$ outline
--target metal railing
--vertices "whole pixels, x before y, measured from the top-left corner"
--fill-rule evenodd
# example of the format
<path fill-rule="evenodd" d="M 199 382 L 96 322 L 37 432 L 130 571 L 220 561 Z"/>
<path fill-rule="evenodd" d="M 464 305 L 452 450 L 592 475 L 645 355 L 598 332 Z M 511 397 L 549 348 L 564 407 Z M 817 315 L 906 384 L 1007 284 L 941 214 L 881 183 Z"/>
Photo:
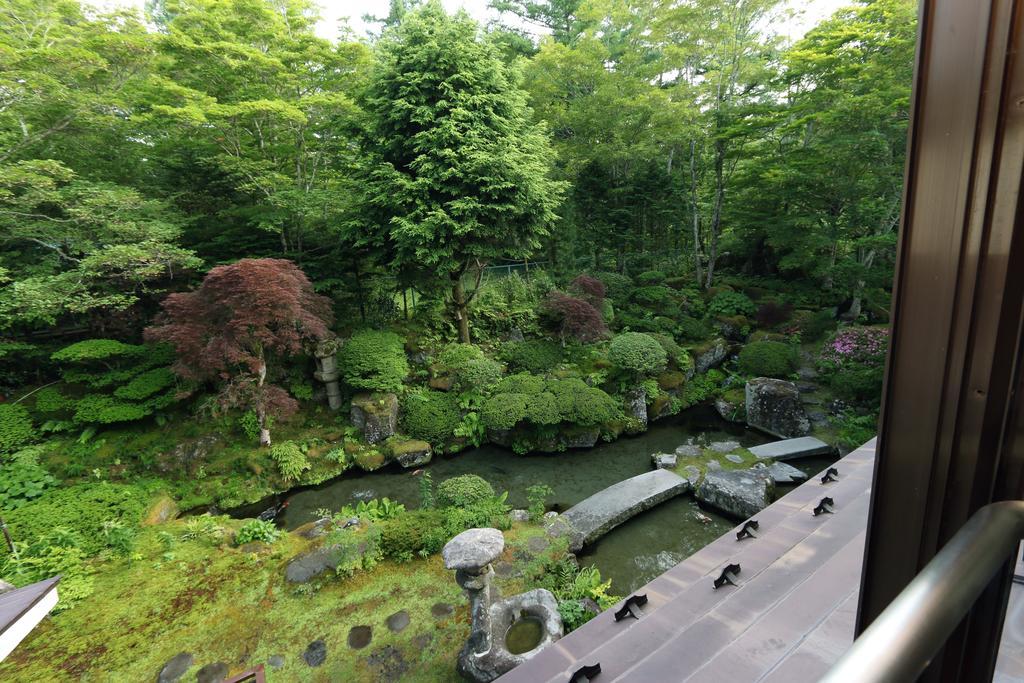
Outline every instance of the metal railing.
<path fill-rule="evenodd" d="M 916 577 L 870 625 L 822 680 L 831 683 L 856 681 L 860 683 L 913 681 L 920 675 L 959 624 L 999 569 L 1015 551 L 1024 535 L 1024 501 L 993 503 L 978 510 Z"/>

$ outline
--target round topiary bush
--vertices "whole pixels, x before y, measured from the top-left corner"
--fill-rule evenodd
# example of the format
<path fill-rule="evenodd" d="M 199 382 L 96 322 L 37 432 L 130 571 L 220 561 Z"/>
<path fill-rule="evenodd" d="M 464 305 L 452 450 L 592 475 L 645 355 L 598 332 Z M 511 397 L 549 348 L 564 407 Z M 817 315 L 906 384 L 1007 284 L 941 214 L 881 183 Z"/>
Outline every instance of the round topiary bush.
<path fill-rule="evenodd" d="M 421 390 L 423 391 L 412 391 L 403 398 L 401 416 L 403 431 L 408 436 L 426 441 L 436 447 L 444 444 L 454 436 L 454 432 L 461 422 L 461 416 L 457 396 L 446 392 Z"/>
<path fill-rule="evenodd" d="M 750 376 L 784 378 L 796 371 L 798 364 L 797 350 L 792 346 L 784 343 L 773 341 L 760 341 L 748 344 L 741 351 L 739 355 L 739 369 L 742 374 Z"/>
<path fill-rule="evenodd" d="M 409 367 L 404 347 L 404 341 L 399 335 L 389 332 L 365 330 L 356 333 L 345 342 L 338 354 L 338 362 L 345 382 L 351 387 L 379 391 L 397 391 L 401 389 L 405 378 L 409 373 Z"/>
<path fill-rule="evenodd" d="M 505 345 L 503 352 L 504 358 L 511 368 L 534 373 L 542 373 L 550 370 L 562 362 L 563 356 L 562 346 L 554 342 L 543 340 L 529 340 L 522 342 L 515 342 Z"/>
<path fill-rule="evenodd" d="M 525 394 L 515 393 L 499 393 L 492 396 L 485 401 L 481 410 L 480 417 L 485 427 L 496 430 L 509 430 L 526 417 L 528 405 L 532 397 Z"/>
<path fill-rule="evenodd" d="M 484 501 L 495 496 L 492 486 L 484 479 L 476 475 L 467 474 L 444 480 L 437 488 L 436 497 L 437 502 L 440 507 L 456 506 L 461 507 L 467 507 Z"/>
<path fill-rule="evenodd" d="M 662 271 L 653 270 L 640 273 L 635 278 L 637 283 L 642 286 L 660 285 L 666 280 L 667 274 Z"/>
<path fill-rule="evenodd" d="M 625 371 L 642 376 L 656 374 L 664 370 L 667 362 L 667 355 L 664 349 L 655 338 L 647 334 L 636 332 L 627 332 L 618 335 L 612 340 L 609 350 L 609 360 L 617 367 Z"/>
<path fill-rule="evenodd" d="M 32 420 L 27 409 L 18 404 L 0 404 L 0 454 L 13 452 L 29 442 L 37 435 L 33 425 Z"/>
<path fill-rule="evenodd" d="M 622 302 L 627 301 L 634 286 L 633 281 L 627 276 L 619 273 L 611 272 L 598 272 L 593 275 L 605 285 L 606 296 L 618 302 Z"/>
<path fill-rule="evenodd" d="M 718 317 L 751 316 L 756 312 L 756 308 L 751 299 L 744 294 L 727 290 L 723 290 L 715 295 L 707 307 L 707 315 L 713 318 Z"/>
<path fill-rule="evenodd" d="M 471 344 L 451 344 L 438 355 L 438 362 L 451 373 L 455 380 L 455 387 L 463 391 L 473 389 L 482 390 L 492 385 L 500 379 L 503 369 L 500 363 L 486 357 L 480 348 Z"/>

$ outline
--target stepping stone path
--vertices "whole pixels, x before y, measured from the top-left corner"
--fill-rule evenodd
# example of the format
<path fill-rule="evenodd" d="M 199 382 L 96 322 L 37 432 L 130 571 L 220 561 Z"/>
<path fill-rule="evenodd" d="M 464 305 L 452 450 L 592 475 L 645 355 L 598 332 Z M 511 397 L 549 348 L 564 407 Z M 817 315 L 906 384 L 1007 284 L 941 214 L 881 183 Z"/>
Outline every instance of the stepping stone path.
<path fill-rule="evenodd" d="M 364 625 L 359 625 L 351 628 L 348 635 L 347 642 L 349 647 L 353 649 L 361 649 L 369 644 L 372 639 L 372 627 Z"/>
<path fill-rule="evenodd" d="M 227 678 L 229 671 L 227 664 L 222 662 L 218 662 L 204 665 L 197 673 L 197 683 L 221 683 Z"/>
<path fill-rule="evenodd" d="M 429 633 L 423 633 L 413 638 L 412 643 L 417 650 L 425 650 L 431 643 L 434 637 Z"/>
<path fill-rule="evenodd" d="M 702 453 L 702 449 L 698 446 L 689 444 L 679 446 L 675 450 L 675 455 L 682 457 L 699 457 Z"/>
<path fill-rule="evenodd" d="M 776 484 L 786 484 L 802 482 L 808 480 L 808 475 L 802 471 L 790 465 L 780 462 L 775 462 L 768 466 L 767 470 Z"/>
<path fill-rule="evenodd" d="M 656 469 L 674 469 L 677 464 L 677 455 L 674 453 L 671 454 L 659 453 L 651 455 L 653 464 Z"/>
<path fill-rule="evenodd" d="M 744 461 L 743 457 L 737 454 L 727 454 L 724 458 L 736 464 L 742 464 Z"/>
<path fill-rule="evenodd" d="M 268 658 L 268 665 L 273 668 L 277 669 L 284 666 L 285 660 L 283 656 L 278 654 L 279 655 L 273 655 Z"/>
<path fill-rule="evenodd" d="M 540 553 L 548 549 L 550 544 L 548 540 L 541 536 L 535 536 L 528 539 L 527 544 L 527 548 L 534 553 Z"/>
<path fill-rule="evenodd" d="M 515 567 L 511 562 L 501 561 L 493 564 L 494 571 L 497 576 L 503 578 L 508 578 L 516 573 Z"/>
<path fill-rule="evenodd" d="M 402 610 L 391 615 L 386 619 L 387 626 L 392 633 L 399 633 L 409 625 L 410 619 L 408 612 Z"/>
<path fill-rule="evenodd" d="M 733 441 L 728 441 L 712 442 L 709 447 L 711 450 L 725 454 L 736 450 L 741 447 L 737 441 Z"/>
<path fill-rule="evenodd" d="M 449 616 L 454 612 L 454 607 L 448 603 L 435 603 L 431 608 L 431 613 L 434 618 L 439 619 Z"/>
<path fill-rule="evenodd" d="M 160 671 L 157 679 L 157 683 L 174 683 L 179 680 L 192 665 L 194 660 L 192 654 L 183 652 L 176 655 L 168 661 Z"/>
<path fill-rule="evenodd" d="M 389 683 L 400 680 L 408 670 L 408 666 L 398 649 L 391 645 L 388 645 L 370 655 L 367 660 L 367 664 L 375 673 L 374 680 Z"/>
<path fill-rule="evenodd" d="M 318 639 L 310 643 L 306 650 L 302 653 L 302 659 L 311 667 L 319 667 L 325 662 L 327 655 L 327 647 L 323 640 Z"/>

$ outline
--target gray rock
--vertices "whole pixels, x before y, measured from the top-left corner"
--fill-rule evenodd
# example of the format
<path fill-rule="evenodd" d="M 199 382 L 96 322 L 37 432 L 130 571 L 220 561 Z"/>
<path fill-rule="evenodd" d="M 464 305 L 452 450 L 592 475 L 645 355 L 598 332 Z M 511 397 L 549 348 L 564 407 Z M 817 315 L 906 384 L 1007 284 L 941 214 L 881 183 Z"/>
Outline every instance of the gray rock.
<path fill-rule="evenodd" d="M 706 464 L 707 471 L 717 471 L 722 469 L 721 463 L 717 460 L 709 460 Z"/>
<path fill-rule="evenodd" d="M 787 439 L 757 446 L 750 448 L 750 452 L 760 459 L 789 460 L 803 457 L 822 456 L 830 456 L 835 454 L 834 447 L 814 437 L 800 437 L 802 438 Z"/>
<path fill-rule="evenodd" d="M 529 538 L 527 541 L 527 547 L 533 554 L 538 554 L 546 550 L 550 546 L 550 542 L 543 536 L 535 536 Z"/>
<path fill-rule="evenodd" d="M 555 511 L 549 511 L 545 513 L 544 512 L 543 518 L 547 519 L 551 519 L 555 518 L 559 516 L 559 513 Z"/>
<path fill-rule="evenodd" d="M 325 662 L 327 655 L 327 647 L 323 640 L 318 639 L 310 643 L 302 655 L 302 658 L 309 667 L 319 667 Z"/>
<path fill-rule="evenodd" d="M 775 484 L 786 484 L 803 482 L 807 480 L 808 476 L 802 471 L 790 465 L 780 462 L 773 462 L 766 467 L 767 471 L 772 478 Z"/>
<path fill-rule="evenodd" d="M 285 660 L 283 656 L 278 654 L 279 655 L 273 655 L 268 658 L 268 665 L 273 668 L 281 668 L 284 666 Z"/>
<path fill-rule="evenodd" d="M 829 419 L 822 412 L 814 411 L 808 413 L 808 417 L 813 427 L 820 428 L 827 427 L 831 424 Z"/>
<path fill-rule="evenodd" d="M 745 461 L 742 456 L 737 454 L 728 454 L 723 457 L 731 462 L 737 464 L 741 464 Z"/>
<path fill-rule="evenodd" d="M 809 433 L 810 425 L 797 388 L 793 382 L 770 378 L 756 378 L 747 382 L 745 390 L 747 421 L 750 426 L 783 438 L 800 437 Z"/>
<path fill-rule="evenodd" d="M 332 545 L 318 548 L 295 558 L 286 566 L 285 576 L 288 581 L 294 583 L 305 583 L 328 570 L 336 570 L 339 560 L 338 546 Z"/>
<path fill-rule="evenodd" d="M 722 317 L 714 321 L 713 326 L 719 333 L 729 341 L 738 342 L 745 342 L 749 335 L 744 333 L 744 326 L 749 332 L 749 326 L 743 325 L 739 321 L 728 318 Z"/>
<path fill-rule="evenodd" d="M 699 446 L 691 444 L 678 446 L 675 450 L 675 455 L 682 457 L 698 457 L 702 455 L 702 450 Z"/>
<path fill-rule="evenodd" d="M 428 464 L 432 458 L 432 448 L 430 444 L 424 441 L 418 440 L 411 440 L 401 444 L 393 450 L 394 458 L 402 467 L 407 469 L 422 466 Z"/>
<path fill-rule="evenodd" d="M 798 390 L 803 394 L 810 393 L 814 393 L 818 391 L 819 387 L 815 384 L 807 382 L 797 382 L 796 385 Z"/>
<path fill-rule="evenodd" d="M 774 492 L 774 482 L 765 469 L 751 469 L 749 470 L 732 470 L 708 471 L 696 494 L 697 500 L 739 518 L 748 518 L 756 514 L 770 503 Z"/>
<path fill-rule="evenodd" d="M 731 422 L 741 423 L 745 422 L 744 407 L 732 403 L 722 398 L 719 398 L 714 401 L 714 406 L 717 413 L 725 420 Z"/>
<path fill-rule="evenodd" d="M 347 642 L 348 646 L 353 649 L 361 649 L 369 645 L 372 640 L 372 628 L 367 625 L 358 625 L 351 628 L 348 633 Z"/>
<path fill-rule="evenodd" d="M 326 535 L 331 524 L 331 518 L 327 517 L 321 517 L 313 522 L 305 524 L 293 531 L 305 539 L 314 539 Z"/>
<path fill-rule="evenodd" d="M 712 442 L 709 446 L 710 449 L 716 452 L 725 454 L 734 451 L 740 447 L 739 441 L 727 440 L 725 441 L 720 441 Z"/>
<path fill-rule="evenodd" d="M 386 621 L 387 627 L 391 632 L 398 633 L 405 629 L 410 624 L 410 617 L 407 611 L 402 610 L 389 616 Z"/>
<path fill-rule="evenodd" d="M 446 569 L 462 570 L 472 573 L 477 573 L 500 556 L 504 549 L 504 538 L 500 530 L 487 528 L 473 528 L 458 534 L 445 545 L 442 551 L 442 555 Z"/>
<path fill-rule="evenodd" d="M 684 468 L 686 475 L 690 482 L 696 482 L 700 479 L 701 473 L 700 469 L 693 465 L 689 465 Z"/>
<path fill-rule="evenodd" d="M 807 366 L 801 366 L 797 371 L 797 375 L 803 380 L 812 380 L 818 377 L 818 373 L 813 367 Z"/>
<path fill-rule="evenodd" d="M 15 585 L 1 579 L 0 580 L 0 594 L 16 589 Z"/>
<path fill-rule="evenodd" d="M 157 677 L 157 683 L 174 683 L 180 679 L 193 664 L 194 659 L 191 653 L 182 652 L 171 658 L 162 668 Z"/>
<path fill-rule="evenodd" d="M 398 409 L 399 405 L 397 396 L 392 393 L 382 393 L 368 394 L 357 394 L 352 400 L 350 417 L 352 424 L 363 432 L 364 439 L 371 444 L 375 444 L 385 440 L 396 433 L 398 418 Z"/>
<path fill-rule="evenodd" d="M 640 433 L 646 430 L 648 422 L 648 418 L 646 402 L 646 390 L 641 386 L 633 389 L 628 392 L 625 397 L 625 413 L 627 417 L 635 419 L 636 423 L 627 430 L 628 433 Z"/>
<path fill-rule="evenodd" d="M 653 464 L 656 469 L 674 469 L 677 464 L 677 458 L 676 454 L 655 453 L 651 456 Z"/>
<path fill-rule="evenodd" d="M 221 662 L 204 665 L 197 673 L 197 683 L 221 683 L 227 678 L 229 671 L 228 664 Z"/>
<path fill-rule="evenodd" d="M 530 517 L 529 512 L 523 509 L 515 509 L 510 511 L 509 515 L 510 519 L 514 522 L 524 522 L 529 521 Z"/>
<path fill-rule="evenodd" d="M 724 339 L 716 339 L 709 348 L 694 356 L 694 368 L 697 373 L 705 373 L 710 369 L 717 367 L 725 360 L 728 355 L 729 346 Z"/>
<path fill-rule="evenodd" d="M 582 535 L 584 544 L 592 542 L 635 515 L 656 505 L 690 490 L 690 483 L 672 472 L 662 469 L 645 473 L 617 483 L 593 495 L 566 511 L 560 516 Z"/>
<path fill-rule="evenodd" d="M 524 335 L 520 328 L 515 327 L 511 329 L 508 334 L 506 341 L 513 342 L 521 342 L 525 341 Z"/>
<path fill-rule="evenodd" d="M 595 446 L 600 437 L 600 429 L 596 427 L 592 428 L 587 428 L 575 427 L 571 429 L 562 431 L 559 436 L 562 445 L 566 448 L 590 448 Z"/>

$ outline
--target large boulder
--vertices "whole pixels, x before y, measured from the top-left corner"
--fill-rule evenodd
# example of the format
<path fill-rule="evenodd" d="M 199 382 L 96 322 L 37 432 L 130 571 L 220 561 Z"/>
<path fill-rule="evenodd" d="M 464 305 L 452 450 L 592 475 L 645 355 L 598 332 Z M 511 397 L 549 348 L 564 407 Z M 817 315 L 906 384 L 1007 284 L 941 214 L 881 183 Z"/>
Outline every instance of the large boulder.
<path fill-rule="evenodd" d="M 626 394 L 625 399 L 625 413 L 628 418 L 633 418 L 632 423 L 627 430 L 627 433 L 633 434 L 640 433 L 646 430 L 648 422 L 648 417 L 646 401 L 646 390 L 641 386 L 633 389 Z"/>
<path fill-rule="evenodd" d="M 165 494 L 161 494 L 158 498 L 154 500 L 143 519 L 142 526 L 153 526 L 158 525 L 176 518 L 179 513 L 179 508 L 173 499 Z"/>
<path fill-rule="evenodd" d="M 745 470 L 708 470 L 695 495 L 698 500 L 726 513 L 739 518 L 749 518 L 770 504 L 774 493 L 774 481 L 765 468 Z"/>
<path fill-rule="evenodd" d="M 749 380 L 745 388 L 746 412 L 747 425 L 782 438 L 788 438 L 806 436 L 810 431 L 810 422 L 800 398 L 800 393 L 794 382 L 762 377 Z"/>
<path fill-rule="evenodd" d="M 699 349 L 694 350 L 694 369 L 696 373 L 705 373 L 710 369 L 717 367 L 725 360 L 728 355 L 729 349 L 727 342 L 723 339 L 719 338 L 710 342 Z"/>
<path fill-rule="evenodd" d="M 392 393 L 380 393 L 368 394 L 364 393 L 356 395 L 351 401 L 351 423 L 363 432 L 364 439 L 371 444 L 375 444 L 385 440 L 396 433 L 397 428 L 399 404 L 397 396 Z"/>
<path fill-rule="evenodd" d="M 446 568 L 465 571 L 472 573 L 478 573 L 499 557 L 504 549 L 504 539 L 500 530 L 489 528 L 473 528 L 462 532 L 450 540 L 442 550 L 442 557 Z"/>

